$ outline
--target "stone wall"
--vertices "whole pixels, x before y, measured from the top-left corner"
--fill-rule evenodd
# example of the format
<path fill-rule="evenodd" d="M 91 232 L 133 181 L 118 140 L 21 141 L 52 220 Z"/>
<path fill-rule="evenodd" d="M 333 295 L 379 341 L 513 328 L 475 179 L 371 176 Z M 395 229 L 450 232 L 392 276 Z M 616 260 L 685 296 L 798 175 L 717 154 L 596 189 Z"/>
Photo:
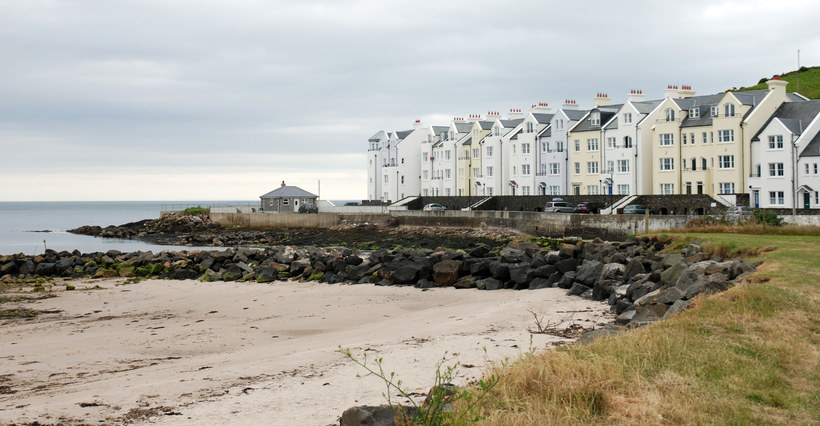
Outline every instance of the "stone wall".
<path fill-rule="evenodd" d="M 630 203 L 645 205 L 653 209 L 656 215 L 721 215 L 725 213 L 727 208 L 709 196 L 704 194 L 698 195 L 685 195 L 677 194 L 673 195 L 640 195 Z M 621 208 L 618 213 L 622 212 Z"/>
<path fill-rule="evenodd" d="M 247 228 L 327 228 L 338 225 L 360 223 L 387 223 L 390 216 L 387 214 L 347 213 L 320 213 L 316 214 L 282 213 L 211 213 L 210 217 L 212 221 L 224 226 L 237 226 Z"/>

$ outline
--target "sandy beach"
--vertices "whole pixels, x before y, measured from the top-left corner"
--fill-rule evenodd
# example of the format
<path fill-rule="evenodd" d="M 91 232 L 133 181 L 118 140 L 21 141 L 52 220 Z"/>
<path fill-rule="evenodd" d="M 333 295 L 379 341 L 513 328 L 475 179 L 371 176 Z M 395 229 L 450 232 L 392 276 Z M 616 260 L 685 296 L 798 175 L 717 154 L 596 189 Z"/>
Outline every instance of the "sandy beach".
<path fill-rule="evenodd" d="M 1 319 L 0 363 L 0 423 L 92 423 L 329 425 L 336 423 L 343 410 L 355 405 L 377 405 L 385 403 L 383 382 L 374 377 L 364 377 L 365 371 L 340 353 L 339 347 L 349 348 L 356 357 L 383 358 L 386 370 L 394 372 L 421 401 L 433 382 L 437 363 L 445 356 L 460 364 L 456 384 L 463 384 L 481 376 L 488 363 L 514 359 L 531 350 L 546 350 L 567 339 L 527 331 L 536 327 L 532 311 L 543 317 L 542 323 L 574 322 L 589 328 L 611 322 L 607 304 L 566 296 L 563 289 L 478 291 L 437 288 L 424 291 L 414 288 L 286 282 L 272 284 L 151 280 L 126 285 L 120 280 L 74 280 L 77 291 L 57 291 L 58 296 L 18 305 L 45 312 L 32 319 Z"/>

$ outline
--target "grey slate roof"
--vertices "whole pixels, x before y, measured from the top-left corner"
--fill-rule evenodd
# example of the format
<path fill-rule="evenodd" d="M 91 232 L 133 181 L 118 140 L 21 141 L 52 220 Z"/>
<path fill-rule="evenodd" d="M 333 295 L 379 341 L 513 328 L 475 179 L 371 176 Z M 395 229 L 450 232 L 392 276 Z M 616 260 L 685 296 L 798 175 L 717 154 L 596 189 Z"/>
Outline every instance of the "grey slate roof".
<path fill-rule="evenodd" d="M 604 129 L 611 130 L 618 129 L 618 122 L 617 115 L 616 117 L 610 120 L 604 127 Z"/>
<path fill-rule="evenodd" d="M 443 134 L 448 134 L 450 129 L 449 126 L 432 126 L 433 132 L 434 134 L 439 136 Z"/>
<path fill-rule="evenodd" d="M 808 144 L 804 150 L 800 153 L 799 157 L 820 157 L 820 131 L 814 137 Z"/>
<path fill-rule="evenodd" d="M 617 112 L 622 107 L 622 103 L 618 105 L 612 105 L 595 108 L 589 111 L 591 113 L 571 129 L 572 132 L 578 132 L 596 130 L 600 130 L 602 126 L 606 124 Z M 597 110 L 600 114 L 600 119 L 601 125 L 596 126 L 592 126 L 591 121 L 591 114 Z"/>
<path fill-rule="evenodd" d="M 663 100 L 653 100 L 651 101 L 647 101 L 633 102 L 632 104 L 638 112 L 643 114 L 647 114 L 653 111 Z"/>
<path fill-rule="evenodd" d="M 554 114 L 550 114 L 532 113 L 533 117 L 535 118 L 538 123 L 549 123 L 552 118 L 553 118 Z"/>
<path fill-rule="evenodd" d="M 368 139 L 368 141 L 375 141 L 377 142 L 382 140 L 386 138 L 386 132 L 382 130 L 380 130 Z"/>
<path fill-rule="evenodd" d="M 284 186 L 270 192 L 259 197 L 262 198 L 316 198 L 317 196 L 302 189 L 298 187 L 294 186 Z"/>
<path fill-rule="evenodd" d="M 583 118 L 589 111 L 590 110 L 573 110 L 565 109 L 564 111 L 568 118 L 573 121 L 577 121 Z"/>
<path fill-rule="evenodd" d="M 759 141 L 759 134 L 770 124 L 773 119 L 777 118 L 787 126 L 792 133 L 799 135 L 820 112 L 820 100 L 812 100 L 801 102 L 786 102 L 782 104 L 778 108 L 755 135 L 751 140 L 754 141 Z"/>
<path fill-rule="evenodd" d="M 458 122 L 456 123 L 455 124 L 456 130 L 460 133 L 466 133 L 470 132 L 472 127 L 472 123 L 466 123 Z"/>
<path fill-rule="evenodd" d="M 403 140 L 404 139 L 411 134 L 414 130 L 406 130 L 402 131 L 397 131 L 396 133 L 399 140 Z"/>
<path fill-rule="evenodd" d="M 507 128 L 510 128 L 515 127 L 522 123 L 525 120 L 522 118 L 518 119 L 506 120 L 499 120 L 502 125 Z"/>
<path fill-rule="evenodd" d="M 472 137 L 470 136 L 468 136 L 462 143 L 462 145 L 470 145 L 472 141 Z"/>

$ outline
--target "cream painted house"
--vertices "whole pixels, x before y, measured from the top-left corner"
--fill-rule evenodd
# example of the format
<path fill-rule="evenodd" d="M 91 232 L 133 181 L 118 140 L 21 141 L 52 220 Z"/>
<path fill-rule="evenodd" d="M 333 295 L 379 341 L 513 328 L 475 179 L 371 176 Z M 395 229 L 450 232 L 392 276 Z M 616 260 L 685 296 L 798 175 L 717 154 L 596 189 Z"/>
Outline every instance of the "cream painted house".
<path fill-rule="evenodd" d="M 490 113 L 487 120 L 481 120 L 480 115 L 470 116 L 472 126 L 469 138 L 465 138 L 461 145 L 459 153 L 458 195 L 465 196 L 471 196 L 480 195 L 476 193 L 476 183 L 482 175 L 482 155 L 481 151 L 482 147 L 481 143 L 486 136 L 490 134 L 493 125 L 496 119 L 500 118 L 500 114 L 496 113 Z"/>

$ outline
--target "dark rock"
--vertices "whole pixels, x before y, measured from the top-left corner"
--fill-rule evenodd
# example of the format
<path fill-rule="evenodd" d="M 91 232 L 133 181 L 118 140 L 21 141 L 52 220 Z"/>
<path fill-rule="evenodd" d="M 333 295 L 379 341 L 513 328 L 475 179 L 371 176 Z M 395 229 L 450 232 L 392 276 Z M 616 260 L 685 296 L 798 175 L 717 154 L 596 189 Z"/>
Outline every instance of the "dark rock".
<path fill-rule="evenodd" d="M 56 275 L 60 272 L 57 268 L 56 263 L 47 262 L 43 262 L 36 265 L 34 272 L 36 275 L 43 276 L 52 276 Z"/>
<path fill-rule="evenodd" d="M 646 272 L 640 259 L 634 258 L 626 264 L 623 273 L 623 281 L 628 282 L 634 277 L 639 274 L 642 274 Z"/>
<path fill-rule="evenodd" d="M 197 279 L 200 275 L 198 272 L 191 269 L 184 268 L 182 269 L 178 269 L 171 272 L 169 276 L 172 279 L 180 280 Z"/>
<path fill-rule="evenodd" d="M 556 284 L 557 287 L 565 289 L 569 289 L 573 284 L 575 276 L 575 272 L 570 271 L 562 274 L 561 278 Z"/>
<path fill-rule="evenodd" d="M 598 261 L 585 261 L 576 269 L 575 281 L 582 283 L 590 287 L 600 275 L 604 268 L 604 264 Z"/>
<path fill-rule="evenodd" d="M 452 285 L 456 288 L 473 288 L 477 287 L 477 278 L 468 275 L 460 278 Z"/>
<path fill-rule="evenodd" d="M 486 278 L 480 279 L 475 281 L 476 287 L 481 290 L 497 290 L 503 288 L 503 282 L 497 279 L 493 278 Z"/>
<path fill-rule="evenodd" d="M 510 278 L 509 271 L 509 265 L 498 261 L 492 261 L 489 266 L 492 277 L 502 281 L 506 281 Z"/>
<path fill-rule="evenodd" d="M 577 344 L 588 344 L 592 342 L 601 338 L 609 337 L 614 336 L 623 331 L 623 328 L 615 324 L 608 324 L 603 327 L 588 331 L 580 336 L 574 343 Z"/>
<path fill-rule="evenodd" d="M 577 282 L 572 285 L 572 286 L 567 293 L 567 295 L 573 296 L 573 295 L 577 296 L 580 295 L 588 290 L 592 290 L 590 288 L 582 284 L 582 283 Z"/>
<path fill-rule="evenodd" d="M 352 407 L 344 411 L 340 419 L 340 426 L 393 426 L 395 417 L 401 418 L 401 414 L 395 412 L 393 408 L 389 405 L 382 405 L 380 406 L 360 406 Z M 412 417 L 415 409 L 411 407 L 401 407 L 406 417 Z"/>
<path fill-rule="evenodd" d="M 518 263 L 520 264 L 509 265 L 509 275 L 511 280 L 518 284 L 527 284 L 533 279 L 532 270 L 528 263 Z"/>
<path fill-rule="evenodd" d="M 663 318 L 669 306 L 665 304 L 650 304 L 652 305 L 640 306 L 636 305 L 635 314 L 630 323 L 631 324 L 641 325 L 659 320 Z"/>
<path fill-rule="evenodd" d="M 578 267 L 578 261 L 573 258 L 567 258 L 569 259 L 564 259 L 556 263 L 555 266 L 558 271 L 565 274 L 566 273 L 575 271 Z"/>
<path fill-rule="evenodd" d="M 578 251 L 578 246 L 565 243 L 562 243 L 558 250 L 561 258 L 573 258 L 577 256 Z"/>
<path fill-rule="evenodd" d="M 421 267 L 413 263 L 405 263 L 401 266 L 400 266 L 393 272 L 392 277 L 394 283 L 401 284 L 413 284 L 418 280 Z"/>
<path fill-rule="evenodd" d="M 468 270 L 469 274 L 475 276 L 486 277 L 491 275 L 490 264 L 491 262 L 484 259 L 470 259 L 471 263 Z M 465 263 L 469 261 L 466 259 Z"/>
<path fill-rule="evenodd" d="M 625 325 L 631 322 L 633 318 L 634 318 L 636 314 L 636 310 L 627 310 L 619 314 L 615 321 L 616 324 L 621 325 Z"/>
<path fill-rule="evenodd" d="M 551 287 L 553 283 L 548 279 L 546 278 L 537 277 L 539 278 L 534 278 L 529 284 L 528 289 L 533 290 L 538 289 L 547 288 Z"/>
<path fill-rule="evenodd" d="M 274 281 L 278 279 L 278 274 L 276 270 L 272 268 L 264 268 L 256 271 L 255 277 L 256 281 L 262 283 L 266 283 Z"/>
<path fill-rule="evenodd" d="M 538 277 L 547 278 L 554 274 L 558 269 L 553 265 L 544 264 L 543 266 L 533 269 L 532 273 L 533 277 Z"/>
<path fill-rule="evenodd" d="M 671 305 L 662 318 L 665 319 L 670 316 L 680 312 L 686 309 L 690 303 L 690 300 L 677 300 Z"/>
<path fill-rule="evenodd" d="M 515 263 L 528 262 L 531 260 L 526 254 L 523 250 L 516 249 L 507 247 L 501 250 L 499 254 L 500 261 L 504 263 Z"/>
<path fill-rule="evenodd" d="M 483 257 L 490 252 L 490 248 L 483 244 L 479 245 L 468 252 L 469 256 L 476 258 L 480 258 Z"/>
<path fill-rule="evenodd" d="M 444 260 L 433 265 L 433 279 L 437 286 L 448 286 L 454 284 L 459 278 L 459 270 L 460 272 L 462 262 L 457 260 Z"/>

